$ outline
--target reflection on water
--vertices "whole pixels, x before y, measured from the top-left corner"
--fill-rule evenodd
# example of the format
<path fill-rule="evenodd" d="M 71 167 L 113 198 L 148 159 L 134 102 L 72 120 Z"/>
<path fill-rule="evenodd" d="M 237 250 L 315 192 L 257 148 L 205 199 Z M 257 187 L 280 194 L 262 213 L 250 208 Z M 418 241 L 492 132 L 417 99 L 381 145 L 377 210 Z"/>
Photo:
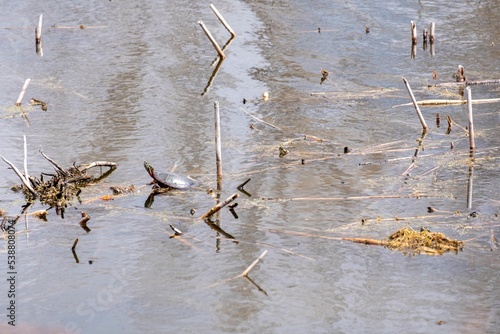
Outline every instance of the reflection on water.
<path fill-rule="evenodd" d="M 18 165 L 22 165 L 22 133 L 27 134 L 30 173 L 37 174 L 50 168 L 38 152 L 39 147 L 64 166 L 99 160 L 115 161 L 119 167 L 105 182 L 82 191 L 83 202 L 67 208 L 64 221 L 50 212 L 47 224 L 29 217 L 29 234 L 20 223 L 16 249 L 19 255 L 18 321 L 25 326 L 63 328 L 70 332 L 201 332 L 378 332 L 471 332 L 494 332 L 499 326 L 497 253 L 488 246 L 491 231 L 498 237 L 498 144 L 499 108 L 496 104 L 474 105 L 476 138 L 471 209 L 467 210 L 469 159 L 466 106 L 447 106 L 421 109 L 431 129 L 419 146 L 421 127 L 412 107 L 393 107 L 410 101 L 400 77 L 408 78 L 417 99 L 459 98 L 457 89 L 429 90 L 427 84 L 449 81 L 460 64 L 473 79 L 494 79 L 499 67 L 498 11 L 494 2 L 468 4 L 390 1 L 385 3 L 328 1 L 225 1 L 215 4 L 238 35 L 225 48 L 226 59 L 215 64 L 216 53 L 197 23 L 201 18 L 221 46 L 231 37 L 204 2 L 174 2 L 92 1 L 83 3 L 31 2 L 5 4 L 0 34 L 2 125 L 1 154 Z M 383 238 L 405 225 L 415 228 L 426 227 L 466 241 L 465 250 L 457 255 L 407 257 L 380 247 L 346 243 L 329 237 L 360 237 Z M 212 114 L 215 99 L 221 108 L 224 171 L 222 199 L 238 191 L 237 186 L 250 179 L 237 201 L 237 219 L 226 209 L 218 217 L 222 229 L 240 241 L 226 240 L 197 218 L 215 204 L 205 190 L 216 186 Z M 201 179 L 200 189 L 157 195 L 151 208 L 145 208 L 150 178 L 141 165 L 146 159 L 159 169 L 169 170 L 178 158 L 184 158 L 177 171 Z M 5 169 L 0 184 L 0 209 L 16 215 L 24 201 L 8 187 L 18 182 L 12 171 Z M 433 55 L 419 44 L 412 60 L 409 24 L 414 19 L 419 30 L 436 22 L 436 41 Z M 49 103 L 47 112 L 24 105 L 31 127 L 11 108 L 26 77 L 32 80 L 24 101 L 32 97 Z M 248 276 L 268 293 L 263 295 L 250 281 L 240 279 L 209 287 L 239 274 L 267 248 L 268 254 Z M 40 13 L 44 13 L 43 58 L 33 51 L 33 30 Z M 127 186 L 135 184 L 137 191 L 106 202 L 95 200 L 113 186 Z M 472 87 L 473 98 L 497 98 L 498 89 L 494 86 Z M 433 124 L 436 112 L 456 122 L 450 134 Z M 81 210 L 89 213 L 89 234 L 80 228 Z M 170 239 L 170 223 L 184 232 L 181 237 Z M 79 264 L 70 249 L 76 238 Z M 330 73 L 321 84 L 321 68 Z M 279 146 L 289 151 L 280 159 Z M 270 99 L 263 101 L 262 93 L 269 92 Z M 429 205 L 439 211 L 428 214 Z"/>

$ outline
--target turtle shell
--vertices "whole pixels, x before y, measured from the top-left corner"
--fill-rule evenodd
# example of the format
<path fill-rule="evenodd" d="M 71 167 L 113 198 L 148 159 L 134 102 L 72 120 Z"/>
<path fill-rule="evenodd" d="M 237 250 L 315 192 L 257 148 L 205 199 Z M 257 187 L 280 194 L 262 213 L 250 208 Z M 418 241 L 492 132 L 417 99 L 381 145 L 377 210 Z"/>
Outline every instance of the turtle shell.
<path fill-rule="evenodd" d="M 177 189 L 186 189 L 191 187 L 195 184 L 193 180 L 183 175 L 175 173 L 165 172 L 154 172 L 154 178 L 157 183 L 162 187 L 167 187 Z"/>
<path fill-rule="evenodd" d="M 150 175 L 156 182 L 160 187 L 168 188 L 181 189 L 186 189 L 191 187 L 195 184 L 193 180 L 183 175 L 175 173 L 167 172 L 156 172 L 154 168 L 147 162 L 144 162 L 144 166 L 146 170 Z"/>

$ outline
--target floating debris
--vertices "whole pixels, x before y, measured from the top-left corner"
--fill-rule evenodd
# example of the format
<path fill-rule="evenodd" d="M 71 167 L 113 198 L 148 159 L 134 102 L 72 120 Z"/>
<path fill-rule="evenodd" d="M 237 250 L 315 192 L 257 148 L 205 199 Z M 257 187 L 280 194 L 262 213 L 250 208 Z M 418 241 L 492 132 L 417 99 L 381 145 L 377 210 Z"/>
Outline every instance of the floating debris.
<path fill-rule="evenodd" d="M 319 69 L 321 70 L 322 77 L 320 81 L 320 85 L 323 84 L 324 81 L 327 80 L 329 73 L 329 72 L 323 69 L 323 68 Z"/>
<path fill-rule="evenodd" d="M 405 227 L 395 232 L 390 236 L 386 246 L 387 247 L 392 250 L 396 250 L 401 251 L 406 254 L 409 253 L 414 253 L 418 254 L 423 253 L 431 255 L 441 255 L 446 252 L 453 250 L 456 254 L 459 250 L 463 250 L 463 242 L 461 241 L 447 238 L 443 233 L 435 232 L 431 232 L 426 228 L 422 228 L 420 232 L 418 232 L 408 227 Z"/>
<path fill-rule="evenodd" d="M 33 98 L 30 99 L 30 104 L 34 106 L 39 105 L 40 105 L 42 110 L 45 111 L 47 111 L 48 107 L 48 104 L 46 102 Z"/>
<path fill-rule="evenodd" d="M 113 195 L 117 195 L 129 193 L 133 193 L 135 191 L 135 187 L 136 186 L 132 185 L 128 187 L 116 186 L 111 186 L 110 189 L 113 193 Z"/>
<path fill-rule="evenodd" d="M 279 157 L 282 158 L 289 153 L 289 150 L 286 149 L 281 146 L 279 146 Z"/>

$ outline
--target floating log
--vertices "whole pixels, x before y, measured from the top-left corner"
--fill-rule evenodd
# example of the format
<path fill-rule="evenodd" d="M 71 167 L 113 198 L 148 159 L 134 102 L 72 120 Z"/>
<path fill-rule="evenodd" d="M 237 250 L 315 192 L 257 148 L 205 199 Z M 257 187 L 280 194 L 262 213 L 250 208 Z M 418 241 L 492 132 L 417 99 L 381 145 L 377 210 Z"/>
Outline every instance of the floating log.
<path fill-rule="evenodd" d="M 20 106 L 23 98 L 31 80 L 29 77 L 28 79 L 26 79 L 22 89 L 17 100 L 15 104 L 16 106 Z"/>
<path fill-rule="evenodd" d="M 221 58 L 221 59 L 225 59 L 225 55 L 223 51 L 221 49 L 218 44 L 213 37 L 207 28 L 202 21 L 203 20 L 199 20 L 198 23 L 201 27 L 218 53 Z"/>
<path fill-rule="evenodd" d="M 425 120 L 422 114 L 415 98 L 412 91 L 410 86 L 408 82 L 405 78 L 402 78 L 408 91 L 411 98 L 416 111 L 424 131 L 424 132 L 428 130 Z"/>
<path fill-rule="evenodd" d="M 236 37 L 236 34 L 223 17 L 213 4 L 210 4 L 210 8 L 212 9 L 214 13 L 227 30 L 229 31 L 233 38 Z"/>

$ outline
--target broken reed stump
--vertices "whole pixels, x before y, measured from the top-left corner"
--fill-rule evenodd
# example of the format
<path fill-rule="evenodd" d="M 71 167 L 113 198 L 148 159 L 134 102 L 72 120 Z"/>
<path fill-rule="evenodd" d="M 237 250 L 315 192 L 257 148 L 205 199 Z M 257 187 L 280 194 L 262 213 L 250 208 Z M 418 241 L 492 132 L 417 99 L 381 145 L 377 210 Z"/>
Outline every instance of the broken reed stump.
<path fill-rule="evenodd" d="M 21 106 L 22 100 L 28 87 L 31 80 L 29 77 L 28 79 L 26 79 L 21 91 L 17 100 L 15 104 L 17 106 Z"/>
<path fill-rule="evenodd" d="M 84 211 L 82 211 L 82 219 L 79 223 L 79 224 L 88 234 L 91 231 L 90 228 L 87 227 L 87 223 L 90 219 L 90 216 Z"/>
<path fill-rule="evenodd" d="M 428 131 L 428 127 L 422 114 L 419 107 L 417 102 L 414 96 L 410 86 L 408 82 L 405 78 L 402 78 L 405 85 L 407 89 L 414 106 L 422 126 L 424 132 Z"/>
<path fill-rule="evenodd" d="M 39 18 L 39 22 L 37 27 L 35 29 L 36 35 L 35 33 L 36 40 L 36 44 L 40 44 L 41 42 L 41 34 L 42 24 L 43 14 L 40 14 Z"/>
<path fill-rule="evenodd" d="M 42 56 L 43 56 L 43 52 L 41 40 L 42 24 L 42 22 L 43 14 L 40 14 L 39 19 L 38 25 L 35 29 L 35 36 L 36 54 Z"/>
<path fill-rule="evenodd" d="M 213 4 L 210 4 L 210 7 L 214 13 L 227 30 L 229 31 L 233 38 L 236 37 L 236 34 L 223 17 Z"/>
<path fill-rule="evenodd" d="M 411 21 L 411 32 L 412 40 L 412 44 L 416 44 L 417 42 L 417 30 L 415 21 Z"/>
<path fill-rule="evenodd" d="M 466 80 L 466 78 L 464 72 L 464 67 L 462 65 L 458 65 L 458 69 L 456 75 L 456 81 L 459 82 L 465 82 Z"/>
<path fill-rule="evenodd" d="M 472 104 L 471 89 L 470 87 L 466 87 L 467 97 L 467 107 L 468 113 L 469 129 L 469 133 L 470 149 L 472 152 L 475 148 L 474 129 L 473 119 Z"/>
<path fill-rule="evenodd" d="M 430 22 L 429 35 L 429 40 L 431 44 L 433 44 L 435 40 L 435 24 L 434 22 Z"/>
<path fill-rule="evenodd" d="M 199 20 L 198 23 L 201 27 L 216 50 L 221 58 L 221 59 L 225 59 L 226 57 L 225 55 L 207 28 L 202 21 L 203 20 Z"/>

